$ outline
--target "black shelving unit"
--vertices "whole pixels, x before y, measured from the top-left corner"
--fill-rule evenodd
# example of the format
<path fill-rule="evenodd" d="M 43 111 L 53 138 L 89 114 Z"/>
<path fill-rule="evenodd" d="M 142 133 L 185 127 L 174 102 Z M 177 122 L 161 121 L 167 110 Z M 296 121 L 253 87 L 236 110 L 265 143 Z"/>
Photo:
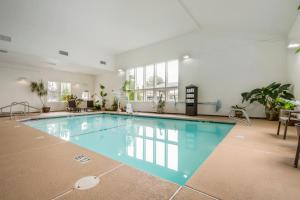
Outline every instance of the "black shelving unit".
<path fill-rule="evenodd" d="M 194 85 L 188 85 L 190 86 L 186 86 L 186 100 L 185 98 L 186 104 L 186 115 L 193 116 L 197 115 L 198 97 L 198 87 Z"/>

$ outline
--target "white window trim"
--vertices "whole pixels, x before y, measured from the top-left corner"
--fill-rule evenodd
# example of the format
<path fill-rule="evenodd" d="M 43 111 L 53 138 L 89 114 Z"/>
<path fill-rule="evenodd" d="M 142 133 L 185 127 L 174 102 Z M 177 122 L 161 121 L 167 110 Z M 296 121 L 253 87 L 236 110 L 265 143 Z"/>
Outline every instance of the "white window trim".
<path fill-rule="evenodd" d="M 165 95 L 164 94 L 165 98 L 164 100 L 167 102 L 175 102 L 173 101 L 167 100 L 167 90 L 170 89 L 177 89 L 178 91 L 177 99 L 179 96 L 179 85 L 180 63 L 178 59 L 173 59 L 167 61 L 157 62 L 153 64 L 149 64 L 136 66 L 132 68 L 128 68 L 125 72 L 128 73 L 127 71 L 130 70 L 134 69 L 134 79 L 135 81 L 134 88 L 135 86 L 134 91 L 142 91 L 143 93 L 143 101 L 138 101 L 135 94 L 134 100 L 130 100 L 130 102 L 139 103 L 149 103 L 153 101 L 146 101 L 146 91 L 148 90 L 152 90 L 153 92 L 153 99 L 154 99 L 156 92 L 156 91 L 163 90 Z M 167 86 L 168 82 L 168 62 L 174 61 L 177 60 L 178 62 L 178 81 L 177 86 Z M 156 65 L 161 63 L 165 63 L 165 82 L 164 87 L 162 87 L 156 88 Z M 151 88 L 146 88 L 146 67 L 150 65 L 153 65 L 154 67 L 153 72 L 154 70 L 153 77 L 153 87 Z M 139 68 L 142 67 L 143 69 L 143 87 L 139 89 L 136 89 L 137 83 L 137 68 Z M 127 80 L 127 74 L 126 74 L 125 77 Z"/>

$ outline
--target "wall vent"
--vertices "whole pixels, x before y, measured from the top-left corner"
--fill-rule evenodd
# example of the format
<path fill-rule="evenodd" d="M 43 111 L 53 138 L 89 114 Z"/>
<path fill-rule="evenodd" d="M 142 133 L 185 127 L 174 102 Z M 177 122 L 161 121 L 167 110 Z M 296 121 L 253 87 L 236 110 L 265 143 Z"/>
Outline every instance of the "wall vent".
<path fill-rule="evenodd" d="M 106 61 L 102 61 L 101 59 L 100 64 L 105 65 L 106 65 Z"/>
<path fill-rule="evenodd" d="M 0 34 L 0 40 L 8 42 L 11 42 L 12 40 L 13 39 L 9 36 L 3 35 Z"/>
<path fill-rule="evenodd" d="M 65 51 L 59 50 L 59 54 L 66 56 L 68 56 L 69 55 L 67 51 Z"/>
<path fill-rule="evenodd" d="M 8 51 L 6 50 L 0 49 L 0 53 L 8 53 Z"/>

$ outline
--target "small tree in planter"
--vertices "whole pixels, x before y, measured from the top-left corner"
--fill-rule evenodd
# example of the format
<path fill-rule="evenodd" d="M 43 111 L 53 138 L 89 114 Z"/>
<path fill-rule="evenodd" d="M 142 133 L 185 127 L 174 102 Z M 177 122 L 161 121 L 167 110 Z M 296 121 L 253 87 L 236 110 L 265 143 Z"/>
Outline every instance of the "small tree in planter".
<path fill-rule="evenodd" d="M 95 103 L 96 110 L 97 109 L 105 110 L 106 103 L 106 99 L 104 98 L 108 95 L 107 94 L 105 91 L 105 86 L 101 84 L 99 84 L 99 94 L 98 96 L 95 92 L 94 96 L 93 94 L 92 97 L 97 96 L 99 98 L 101 98 L 101 105 L 99 100 L 98 99 Z"/>
<path fill-rule="evenodd" d="M 265 107 L 266 118 L 269 120 L 278 120 L 279 115 L 280 107 L 276 99 L 279 98 L 290 100 L 294 99 L 294 96 L 290 91 L 291 84 L 283 84 L 274 82 L 269 85 L 265 87 L 259 88 L 257 88 L 249 92 L 245 92 L 240 95 L 243 97 L 242 103 L 243 102 L 249 101 L 250 103 L 257 102 L 261 104 Z"/>
<path fill-rule="evenodd" d="M 158 103 L 157 108 L 157 113 L 161 113 L 160 114 L 164 113 L 165 104 L 165 100 L 164 102 L 162 94 L 160 94 Z"/>
<path fill-rule="evenodd" d="M 46 87 L 44 85 L 43 81 L 41 80 L 38 82 L 34 82 L 34 81 L 30 83 L 30 86 L 31 92 L 36 93 L 40 100 L 42 104 L 42 110 L 45 114 L 46 113 L 50 111 L 50 107 L 47 107 L 46 102 L 47 104 L 47 99 L 48 91 Z"/>

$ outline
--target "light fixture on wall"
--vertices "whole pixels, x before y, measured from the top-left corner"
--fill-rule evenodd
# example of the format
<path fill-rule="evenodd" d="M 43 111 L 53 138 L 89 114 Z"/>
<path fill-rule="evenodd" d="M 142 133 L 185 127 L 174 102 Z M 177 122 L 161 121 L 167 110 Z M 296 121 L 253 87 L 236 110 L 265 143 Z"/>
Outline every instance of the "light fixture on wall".
<path fill-rule="evenodd" d="M 117 70 L 119 75 L 122 75 L 126 72 L 122 69 L 120 68 Z"/>
<path fill-rule="evenodd" d="M 184 54 L 186 55 L 183 55 L 182 59 L 183 57 L 183 60 L 188 60 L 192 57 L 188 54 Z"/>
<path fill-rule="evenodd" d="M 28 84 L 28 79 L 25 77 L 20 77 L 17 79 L 17 83 L 20 84 L 24 85 Z"/>
<path fill-rule="evenodd" d="M 297 48 L 300 47 L 300 44 L 298 43 L 290 43 L 288 46 L 289 49 Z"/>

